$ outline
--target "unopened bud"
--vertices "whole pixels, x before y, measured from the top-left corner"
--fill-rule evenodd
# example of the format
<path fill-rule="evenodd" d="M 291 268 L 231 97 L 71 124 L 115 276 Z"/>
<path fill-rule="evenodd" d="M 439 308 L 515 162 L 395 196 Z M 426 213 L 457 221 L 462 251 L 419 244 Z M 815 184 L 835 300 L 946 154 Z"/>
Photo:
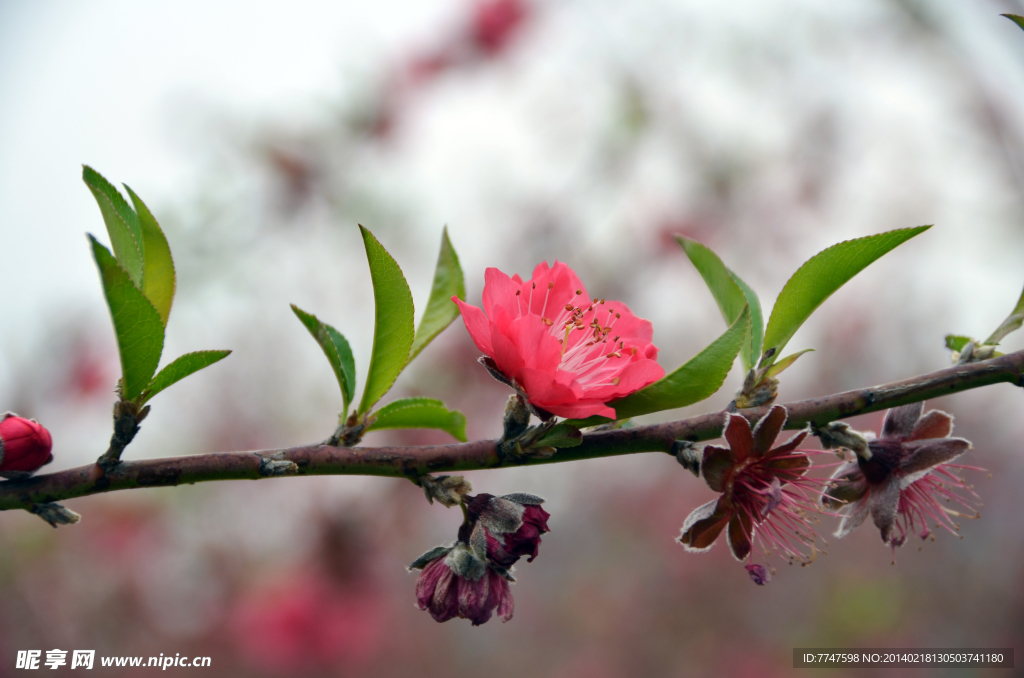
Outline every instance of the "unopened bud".
<path fill-rule="evenodd" d="M 41 467 L 52 461 L 52 438 L 48 430 L 33 419 L 26 419 L 7 412 L 0 421 L 0 476 L 11 479 L 25 478 L 31 475 Z"/>
<path fill-rule="evenodd" d="M 692 442 L 684 440 L 676 440 L 673 444 L 672 452 L 681 465 L 696 476 L 699 477 L 701 459 L 703 455 L 703 450 L 696 447 Z"/>
<path fill-rule="evenodd" d="M 735 406 L 739 409 L 744 409 L 755 408 L 772 403 L 776 398 L 778 394 L 779 381 L 776 377 L 764 376 L 751 388 L 747 389 L 747 384 L 745 379 L 744 389 L 737 393 L 735 397 Z"/>
<path fill-rule="evenodd" d="M 260 475 L 266 477 L 277 477 L 297 474 L 299 470 L 298 466 L 295 462 L 288 460 L 282 460 L 265 458 L 261 458 L 259 468 Z"/>
<path fill-rule="evenodd" d="M 506 404 L 504 415 L 504 427 L 503 440 L 514 440 L 523 434 L 526 430 L 529 424 L 531 414 L 523 397 L 519 394 L 515 394 L 510 396 Z"/>
<path fill-rule="evenodd" d="M 435 500 L 447 507 L 453 507 L 460 504 L 464 496 L 472 491 L 472 484 L 462 476 L 452 475 L 428 476 L 419 477 L 416 482 L 422 487 L 428 502 L 432 504 Z"/>
<path fill-rule="evenodd" d="M 54 503 L 45 503 L 41 504 L 33 504 L 30 511 L 38 516 L 55 528 L 61 525 L 68 525 L 77 523 L 81 520 L 81 515 L 58 504 Z"/>

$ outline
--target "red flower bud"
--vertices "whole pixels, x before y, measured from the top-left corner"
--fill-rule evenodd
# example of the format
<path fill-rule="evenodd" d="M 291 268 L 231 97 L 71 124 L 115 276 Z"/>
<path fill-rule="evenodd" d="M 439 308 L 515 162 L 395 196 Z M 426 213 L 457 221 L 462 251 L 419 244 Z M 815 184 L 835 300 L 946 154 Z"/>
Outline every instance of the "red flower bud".
<path fill-rule="evenodd" d="M 53 460 L 51 452 L 52 440 L 49 431 L 34 420 L 23 418 L 7 412 L 0 421 L 0 476 L 11 478 L 26 477 Z"/>

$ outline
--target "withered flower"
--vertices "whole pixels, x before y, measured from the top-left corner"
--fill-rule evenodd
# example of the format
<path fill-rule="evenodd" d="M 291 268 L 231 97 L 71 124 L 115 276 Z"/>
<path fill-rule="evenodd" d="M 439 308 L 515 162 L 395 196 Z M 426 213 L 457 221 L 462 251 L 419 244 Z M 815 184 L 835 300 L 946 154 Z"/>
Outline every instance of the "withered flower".
<path fill-rule="evenodd" d="M 712 490 L 721 493 L 721 497 L 694 510 L 685 521 L 679 540 L 688 551 L 707 551 L 725 530 L 730 549 L 738 560 L 752 559 L 755 543 L 759 543 L 764 551 L 773 550 L 791 559 L 804 561 L 814 556 L 816 535 L 808 523 L 809 514 L 817 510 L 812 497 L 817 494 L 823 481 L 806 477 L 811 461 L 806 450 L 796 449 L 809 433 L 802 430 L 781 446 L 771 448 L 787 419 L 785 407 L 775 405 L 752 430 L 749 423 L 742 415 L 728 414 L 724 434 L 729 447 L 705 446 L 702 457 L 701 475 Z M 747 569 L 755 583 L 764 584 L 768 579 L 767 569 L 751 563 Z"/>
<path fill-rule="evenodd" d="M 958 528 L 952 516 L 976 517 L 942 505 L 941 498 L 973 511 L 969 501 L 958 490 L 970 492 L 970 487 L 952 471 L 958 467 L 949 463 L 972 448 L 968 440 L 951 437 L 954 417 L 937 409 L 923 413 L 923 403 L 916 403 L 887 410 L 880 438 L 868 441 L 868 455 L 859 455 L 856 461 L 844 463 L 832 476 L 832 485 L 821 498 L 826 507 L 842 510 L 843 519 L 836 533 L 837 538 L 845 536 L 862 524 L 869 514 L 881 533 L 882 540 L 894 548 L 903 544 L 909 534 L 915 533 L 924 538 L 931 535 L 926 519 L 931 518 L 937 525 L 955 533 Z"/>

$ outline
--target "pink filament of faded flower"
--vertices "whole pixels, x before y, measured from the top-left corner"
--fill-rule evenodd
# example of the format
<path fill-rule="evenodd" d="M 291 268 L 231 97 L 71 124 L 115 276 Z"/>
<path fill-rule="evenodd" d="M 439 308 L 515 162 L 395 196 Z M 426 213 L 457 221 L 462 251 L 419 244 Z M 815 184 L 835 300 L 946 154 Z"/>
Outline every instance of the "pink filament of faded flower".
<path fill-rule="evenodd" d="M 928 518 L 934 520 L 936 525 L 954 534 L 958 534 L 959 526 L 951 519 L 950 515 L 963 515 L 942 505 L 940 498 L 956 503 L 969 510 L 975 511 L 975 507 L 970 504 L 966 498 L 958 494 L 955 490 L 963 490 L 978 498 L 969 485 L 961 478 L 948 470 L 949 467 L 982 470 L 977 468 L 957 465 L 943 464 L 933 468 L 932 472 L 912 483 L 901 491 L 897 514 L 896 527 L 900 534 L 899 539 L 894 541 L 902 542 L 909 533 L 915 533 L 923 539 L 928 537 L 931 533 L 927 523 Z"/>
<path fill-rule="evenodd" d="M 751 560 L 755 549 L 766 555 L 770 550 L 786 557 L 802 560 L 808 557 L 804 552 L 809 546 L 813 553 L 817 535 L 808 523 L 807 513 L 821 511 L 808 495 L 822 495 L 828 484 L 827 480 L 807 477 L 805 472 L 799 473 L 785 469 L 768 469 L 761 460 L 747 467 L 735 477 L 733 501 L 737 508 L 745 513 L 754 526 L 752 538 Z M 783 484 L 780 489 L 780 502 L 766 513 L 773 478 L 778 478 Z M 780 461 L 822 452 L 815 450 L 794 450 L 792 454 L 771 456 L 768 461 Z"/>

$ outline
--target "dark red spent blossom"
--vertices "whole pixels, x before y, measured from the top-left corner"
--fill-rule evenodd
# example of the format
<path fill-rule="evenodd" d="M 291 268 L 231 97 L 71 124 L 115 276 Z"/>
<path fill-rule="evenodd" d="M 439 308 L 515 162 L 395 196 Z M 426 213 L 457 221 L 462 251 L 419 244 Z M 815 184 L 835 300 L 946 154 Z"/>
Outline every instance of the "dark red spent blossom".
<path fill-rule="evenodd" d="M 460 536 L 472 543 L 485 537 L 487 558 L 491 563 L 506 570 L 510 568 L 523 556 L 529 556 L 527 562 L 532 562 L 538 554 L 542 534 L 549 532 L 547 521 L 551 515 L 540 506 L 544 500 L 536 496 L 523 493 L 516 493 L 499 497 L 487 494 L 481 494 L 470 499 L 467 504 L 467 524 L 463 526 L 464 535 L 460 531 Z"/>
<path fill-rule="evenodd" d="M 550 268 L 545 261 L 536 267 L 530 280 L 524 281 L 517 275 L 510 277 L 495 268 L 486 269 L 482 310 L 455 297 L 451 298 L 459 307 L 467 330 L 477 347 L 490 358 L 496 371 L 526 397 L 530 404 L 549 413 L 568 418 L 584 418 L 594 415 L 616 418 L 615 410 L 606 403 L 630 394 L 664 376 L 664 370 L 656 361 L 658 349 L 652 342 L 653 330 L 650 322 L 637 317 L 621 302 L 591 297 L 574 271 L 564 263 L 556 261 Z"/>
<path fill-rule="evenodd" d="M 469 619 L 475 627 L 486 622 L 496 613 L 504 621 L 511 620 L 514 610 L 514 603 L 508 583 L 509 575 L 489 567 L 466 543 L 458 542 L 452 547 L 438 547 L 428 552 L 415 561 L 409 568 L 422 570 L 416 585 L 417 604 L 421 610 L 428 610 L 435 621 L 444 622 L 456 617 Z"/>
<path fill-rule="evenodd" d="M 790 559 L 807 562 L 815 556 L 816 535 L 808 522 L 809 514 L 818 510 L 815 505 L 823 481 L 806 477 L 811 461 L 808 455 L 813 451 L 796 449 L 809 433 L 803 430 L 779 447 L 771 448 L 787 419 L 786 408 L 776 405 L 764 416 L 753 430 L 744 416 L 728 413 L 724 435 L 730 447 L 705 446 L 700 471 L 709 487 L 722 495 L 693 511 L 684 523 L 679 540 L 688 551 L 702 552 L 708 550 L 725 530 L 731 552 L 738 560 L 751 559 L 758 544 L 762 552 L 774 551 Z M 767 568 L 751 563 L 747 569 L 755 583 L 764 585 L 769 579 Z"/>
<path fill-rule="evenodd" d="M 968 440 L 951 437 L 954 417 L 940 410 L 923 411 L 924 403 L 915 403 L 887 410 L 880 439 L 868 440 L 867 448 L 870 456 L 858 456 L 857 460 L 841 465 L 832 476 L 832 485 L 821 498 L 826 507 L 842 509 L 843 519 L 836 533 L 837 538 L 845 536 L 861 525 L 869 515 L 881 533 L 882 540 L 895 548 L 902 545 L 911 533 L 926 538 L 931 535 L 927 522 L 930 518 L 936 525 L 955 533 L 960 529 L 951 517 L 977 517 L 970 500 L 963 492 L 973 495 L 970 487 L 953 470 L 967 468 L 949 463 L 972 448 Z M 975 514 L 965 514 L 945 504 L 957 504 Z"/>
<path fill-rule="evenodd" d="M 40 468 L 53 461 L 52 450 L 52 438 L 48 430 L 33 419 L 26 419 L 7 412 L 0 421 L 0 476 L 7 478 L 21 478 L 30 476 Z"/>

